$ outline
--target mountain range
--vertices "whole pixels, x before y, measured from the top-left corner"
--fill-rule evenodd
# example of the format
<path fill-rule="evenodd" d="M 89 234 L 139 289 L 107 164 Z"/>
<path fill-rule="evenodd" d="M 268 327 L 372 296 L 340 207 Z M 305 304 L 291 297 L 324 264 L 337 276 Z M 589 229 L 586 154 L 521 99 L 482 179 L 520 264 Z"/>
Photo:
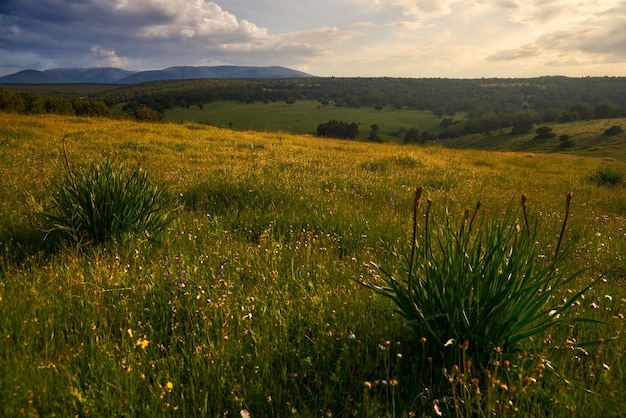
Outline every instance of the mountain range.
<path fill-rule="evenodd" d="M 0 78 L 0 84 L 66 84 L 77 83 L 100 84 L 132 84 L 151 81 L 164 80 L 215 78 L 220 79 L 245 78 L 293 78 L 312 77 L 312 75 L 280 66 L 261 67 L 253 66 L 225 66 L 176 66 L 160 70 L 132 71 L 116 68 L 57 69 L 53 69 L 41 71 L 35 70 L 25 70 L 9 75 Z"/>

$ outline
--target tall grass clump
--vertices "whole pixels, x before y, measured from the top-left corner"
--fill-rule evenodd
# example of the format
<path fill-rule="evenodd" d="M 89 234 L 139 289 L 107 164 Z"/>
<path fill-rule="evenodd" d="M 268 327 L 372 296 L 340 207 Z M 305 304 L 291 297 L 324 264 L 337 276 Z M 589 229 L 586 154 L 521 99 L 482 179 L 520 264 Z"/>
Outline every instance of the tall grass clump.
<path fill-rule="evenodd" d="M 150 179 L 147 172 L 136 166 L 115 162 L 107 158 L 101 162 L 94 162 L 87 166 L 71 169 L 69 163 L 67 173 L 53 185 L 50 195 L 50 205 L 44 214 L 51 225 L 49 231 L 57 231 L 66 234 L 75 242 L 81 244 L 100 244 L 112 239 L 120 239 L 129 234 L 141 234 L 147 238 L 152 238 L 166 227 L 171 220 L 173 198 L 169 196 L 164 186 L 157 184 Z"/>
<path fill-rule="evenodd" d="M 448 217 L 439 229 L 431 221 L 432 200 L 428 200 L 422 234 L 417 229 L 423 190 L 420 186 L 416 193 L 413 221 L 413 239 L 409 255 L 398 256 L 405 267 L 406 277 L 398 278 L 389 270 L 378 266 L 382 283 L 370 282 L 365 285 L 394 302 L 399 312 L 422 342 L 428 341 L 425 355 L 441 368 L 457 363 L 461 351 L 465 360 L 472 360 L 478 365 L 486 365 L 494 352 L 510 352 L 533 349 L 532 344 L 526 344 L 531 338 L 560 323 L 586 320 L 579 317 L 567 317 L 567 311 L 592 285 L 587 286 L 563 299 L 559 292 L 579 274 L 566 272 L 565 265 L 570 253 L 569 247 L 561 248 L 562 238 L 569 215 L 571 194 L 567 198 L 566 212 L 554 254 L 538 254 L 537 223 L 529 221 L 526 198 L 522 196 L 523 221 L 518 223 L 510 207 L 501 218 L 479 220 L 480 201 L 474 210 L 467 209 L 460 225 L 455 227 Z"/>
<path fill-rule="evenodd" d="M 622 184 L 624 176 L 621 172 L 615 169 L 608 167 L 599 168 L 594 172 L 590 175 L 590 180 L 600 186 L 605 185 L 612 186 L 616 186 Z"/>

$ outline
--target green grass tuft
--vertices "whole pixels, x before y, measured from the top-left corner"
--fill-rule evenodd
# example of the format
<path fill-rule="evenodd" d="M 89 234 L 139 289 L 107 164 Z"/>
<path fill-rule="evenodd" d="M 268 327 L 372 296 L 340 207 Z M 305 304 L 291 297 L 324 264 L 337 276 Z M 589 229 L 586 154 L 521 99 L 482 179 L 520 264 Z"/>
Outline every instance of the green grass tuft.
<path fill-rule="evenodd" d="M 105 159 L 102 163 L 96 163 L 70 171 L 55 184 L 50 195 L 50 206 L 45 215 L 51 224 L 50 231 L 59 231 L 66 234 L 77 243 L 82 244 L 87 243 L 100 244 L 112 239 L 119 239 L 131 233 L 151 238 L 164 229 L 171 220 L 172 200 L 168 195 L 164 186 L 153 183 L 149 178 L 147 173 L 139 168 Z"/>
<path fill-rule="evenodd" d="M 619 171 L 610 167 L 605 167 L 603 168 L 598 168 L 594 173 L 590 175 L 590 180 L 594 182 L 600 186 L 604 185 L 613 186 L 622 185 L 624 175 Z"/>
<path fill-rule="evenodd" d="M 426 355 L 441 367 L 453 364 L 458 356 L 457 348 L 462 348 L 465 357 L 485 367 L 494 351 L 506 353 L 533 349 L 528 339 L 562 323 L 583 322 L 591 320 L 566 315 L 568 310 L 592 285 L 587 285 L 563 301 L 557 295 L 565 286 L 570 285 L 580 272 L 567 274 L 565 268 L 572 246 L 561 250 L 562 237 L 569 214 L 571 195 L 568 195 L 565 218 L 554 254 L 537 254 L 538 231 L 536 223 L 529 223 L 526 211 L 526 198 L 522 198 L 523 222 L 519 224 L 510 208 L 500 217 L 479 221 L 480 201 L 473 212 L 467 209 L 459 227 L 454 227 L 448 216 L 440 229 L 430 222 L 431 200 L 428 201 L 422 235 L 417 232 L 418 212 L 423 190 L 420 186 L 416 193 L 413 242 L 410 254 L 399 254 L 407 273 L 407 279 L 396 278 L 389 269 L 379 267 L 381 284 L 368 281 L 365 285 L 384 297 L 391 299 L 417 337 L 434 341 Z"/>

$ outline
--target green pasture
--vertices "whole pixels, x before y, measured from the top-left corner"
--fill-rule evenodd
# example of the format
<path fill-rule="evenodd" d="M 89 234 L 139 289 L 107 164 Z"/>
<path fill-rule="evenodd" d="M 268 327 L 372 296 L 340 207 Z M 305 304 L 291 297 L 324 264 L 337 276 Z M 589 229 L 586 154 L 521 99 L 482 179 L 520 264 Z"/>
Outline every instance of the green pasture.
<path fill-rule="evenodd" d="M 391 127 L 417 121 L 425 130 L 438 122 L 426 113 L 343 109 L 299 102 L 247 105 L 218 103 L 198 112 L 196 122 L 149 124 L 123 120 L 49 116 L 0 115 L 0 416 L 83 417 L 412 417 L 449 416 L 616 417 L 625 415 L 626 372 L 624 331 L 626 308 L 626 188 L 620 175 L 626 172 L 623 143 L 614 143 L 614 158 L 545 153 L 447 149 L 443 147 L 342 141 L 263 131 L 272 127 L 244 125 L 257 112 L 286 108 L 304 132 L 331 118 Z M 477 261 L 493 257 L 462 241 L 460 246 L 444 239 L 460 230 L 474 234 L 505 219 L 514 227 L 497 254 L 504 265 L 511 256 L 506 243 L 523 242 L 533 264 L 550 267 L 543 274 L 574 276 L 565 286 L 521 292 L 521 299 L 532 301 L 549 293 L 551 310 L 527 324 L 554 319 L 556 325 L 522 339 L 526 327 L 516 334 L 515 349 L 471 341 L 436 341 L 437 329 L 423 335 L 415 321 L 407 324 L 396 303 L 371 289 L 394 281 L 404 286 L 411 249 L 414 213 L 418 224 L 416 241 L 433 243 L 416 271 L 433 272 L 432 280 L 450 280 L 448 249 L 453 248 L 462 267 L 466 247 Z M 72 222 L 72 192 L 88 167 L 114 170 L 120 164 L 162 186 L 149 200 L 166 193 L 174 211 L 161 233 L 137 228 L 99 243 L 82 240 L 51 226 L 45 214 L 62 207 Z M 452 297 L 473 305 L 479 294 L 471 288 Z M 523 193 L 534 235 L 514 236 L 528 231 L 520 202 Z M 557 247 L 567 250 L 564 262 L 550 268 Z M 420 210 L 414 212 L 416 186 L 424 187 Z M 421 300 L 438 301 L 415 281 Z M 111 186 L 105 182 L 87 193 L 88 199 Z M 467 223 L 479 200 L 481 206 L 472 229 Z M 616 184 L 597 181 L 608 171 Z M 447 315 L 437 314 L 430 324 L 444 323 Z M 498 267 L 491 272 L 506 282 L 507 276 Z M 206 121 L 219 127 L 233 122 L 233 130 L 206 125 Z M 522 261 L 511 277 L 524 274 Z M 445 285 L 439 299 L 450 302 Z M 586 318 L 594 322 L 574 322 L 567 318 Z M 452 356 L 434 357 L 445 348 Z M 141 200 L 127 195 L 130 206 Z M 483 323 L 486 330 L 501 324 Z M 499 310 L 508 306 L 499 297 Z M 571 300 L 571 309 L 559 310 Z"/>
<path fill-rule="evenodd" d="M 489 135 L 482 134 L 478 135 L 468 135 L 457 138 L 440 141 L 441 145 L 451 148 L 464 149 L 478 149 L 496 151 L 530 152 L 548 154 L 560 153 L 564 154 L 615 159 L 619 161 L 626 161 L 626 133 L 611 136 L 603 135 L 604 131 L 614 125 L 626 127 L 626 118 L 616 118 L 562 123 L 538 124 L 529 134 L 511 135 L 510 128 L 501 132 L 495 132 Z M 556 137 L 548 139 L 536 139 L 535 129 L 540 126 L 549 126 Z M 559 138 L 562 134 L 570 136 L 571 146 L 563 147 Z"/>
<path fill-rule="evenodd" d="M 360 138 L 366 139 L 370 131 L 370 126 L 375 123 L 380 127 L 379 136 L 388 141 L 401 141 L 401 138 L 393 137 L 391 133 L 403 127 L 407 129 L 415 127 L 422 131 L 438 132 L 440 120 L 429 111 L 423 111 L 404 109 L 395 109 L 389 105 L 378 111 L 373 107 L 354 108 L 350 107 L 338 107 L 332 104 L 323 105 L 316 101 L 303 101 L 290 104 L 283 102 L 258 102 L 250 104 L 231 101 L 217 101 L 205 104 L 202 110 L 195 106 L 187 108 L 177 108 L 165 112 L 166 121 L 206 123 L 216 127 L 269 132 L 281 132 L 295 134 L 315 134 L 318 125 L 332 120 L 359 123 Z"/>

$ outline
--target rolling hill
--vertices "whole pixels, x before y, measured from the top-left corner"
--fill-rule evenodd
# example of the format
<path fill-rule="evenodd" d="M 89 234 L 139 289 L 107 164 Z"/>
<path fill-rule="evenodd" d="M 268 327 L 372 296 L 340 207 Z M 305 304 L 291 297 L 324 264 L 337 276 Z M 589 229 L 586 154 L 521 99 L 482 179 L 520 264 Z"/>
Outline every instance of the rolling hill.
<path fill-rule="evenodd" d="M 53 69 L 41 71 L 35 70 L 25 70 L 9 75 L 0 78 L 0 84 L 66 84 L 70 83 L 123 84 L 132 84 L 150 81 L 167 80 L 177 80 L 211 78 L 218 79 L 245 78 L 290 78 L 311 77 L 311 75 L 302 72 L 279 66 L 264 67 L 248 66 L 228 66 L 177 66 L 159 70 L 137 71 L 132 71 L 116 68 L 59 69 Z"/>

